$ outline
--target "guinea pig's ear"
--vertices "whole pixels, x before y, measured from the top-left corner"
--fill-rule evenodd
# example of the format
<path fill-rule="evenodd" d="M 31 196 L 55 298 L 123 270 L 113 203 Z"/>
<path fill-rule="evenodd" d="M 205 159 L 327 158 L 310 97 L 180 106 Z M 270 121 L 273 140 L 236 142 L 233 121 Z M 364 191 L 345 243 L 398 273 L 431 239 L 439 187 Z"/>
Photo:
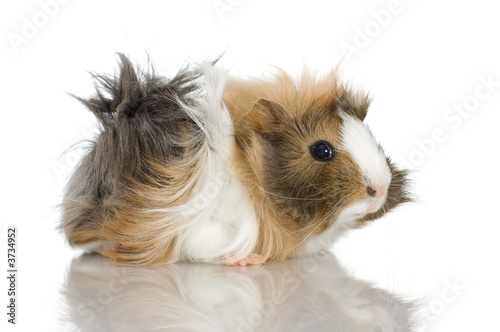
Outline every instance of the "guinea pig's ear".
<path fill-rule="evenodd" d="M 357 118 L 362 122 L 365 118 L 371 101 L 368 95 L 359 91 L 347 90 L 342 93 L 342 94 L 338 101 L 341 110 L 342 110 L 348 114 Z"/>
<path fill-rule="evenodd" d="M 269 131 L 277 125 L 289 122 L 290 121 L 290 117 L 288 113 L 283 106 L 275 102 L 262 98 L 255 102 L 251 112 L 245 116 L 249 126 L 256 132 L 264 133 Z"/>

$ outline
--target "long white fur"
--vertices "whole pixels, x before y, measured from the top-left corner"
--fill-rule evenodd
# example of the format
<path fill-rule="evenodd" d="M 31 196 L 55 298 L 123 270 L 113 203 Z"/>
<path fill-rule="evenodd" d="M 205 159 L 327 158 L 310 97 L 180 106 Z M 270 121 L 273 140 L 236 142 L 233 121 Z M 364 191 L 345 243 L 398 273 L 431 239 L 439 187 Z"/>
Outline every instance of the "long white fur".
<path fill-rule="evenodd" d="M 368 127 L 358 119 L 344 112 L 340 112 L 343 121 L 342 130 L 342 139 L 340 148 L 349 152 L 361 170 L 365 179 L 367 185 L 389 185 L 391 180 L 391 174 L 384 154 Z"/>
<path fill-rule="evenodd" d="M 184 105 L 185 110 L 198 125 L 203 133 L 204 139 L 200 153 L 203 153 L 196 177 L 198 182 L 197 193 L 191 200 L 177 210 L 182 213 L 186 221 L 178 242 L 178 249 L 179 259 L 210 262 L 230 262 L 240 260 L 251 254 L 256 244 L 259 230 L 257 218 L 251 201 L 241 183 L 230 168 L 234 145 L 234 138 L 232 122 L 229 112 L 222 102 L 222 95 L 224 90 L 226 78 L 226 72 L 208 63 L 204 63 L 199 68 L 202 73 L 200 80 L 201 92 L 196 96 L 197 102 L 192 105 Z"/>

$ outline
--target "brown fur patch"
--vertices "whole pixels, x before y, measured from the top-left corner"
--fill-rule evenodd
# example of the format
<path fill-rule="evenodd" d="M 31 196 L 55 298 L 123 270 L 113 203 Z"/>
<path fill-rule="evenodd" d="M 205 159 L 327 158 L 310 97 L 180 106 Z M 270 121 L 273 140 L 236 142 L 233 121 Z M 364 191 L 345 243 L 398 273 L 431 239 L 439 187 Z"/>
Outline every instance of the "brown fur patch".
<path fill-rule="evenodd" d="M 308 71 L 304 71 L 298 82 L 289 75 L 283 71 L 279 70 L 277 74 L 270 80 L 252 79 L 254 80 L 238 80 L 234 79 L 228 81 L 223 98 L 226 105 L 231 110 L 234 122 L 238 123 L 245 115 L 251 111 L 255 103 L 258 99 L 263 98 L 277 103 L 284 107 L 293 116 L 299 116 L 311 108 L 318 109 L 327 107 L 337 99 L 341 98 L 343 90 L 338 81 L 338 74 L 336 70 L 333 71 L 321 78 L 317 77 Z"/>

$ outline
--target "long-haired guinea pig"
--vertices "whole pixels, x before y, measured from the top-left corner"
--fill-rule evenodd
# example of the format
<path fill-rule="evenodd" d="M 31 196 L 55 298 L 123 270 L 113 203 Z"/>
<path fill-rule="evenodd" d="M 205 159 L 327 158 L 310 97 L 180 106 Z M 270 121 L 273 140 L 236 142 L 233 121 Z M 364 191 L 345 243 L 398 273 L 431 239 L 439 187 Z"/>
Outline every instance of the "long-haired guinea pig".
<path fill-rule="evenodd" d="M 232 77 L 214 63 L 187 66 L 171 79 L 157 75 L 154 70 L 145 72 L 135 68 L 125 56 L 120 55 L 120 72 L 117 76 L 95 75 L 98 93 L 89 99 L 77 98 L 90 109 L 100 122 L 100 131 L 70 179 L 63 199 L 61 228 L 66 234 L 70 244 L 92 250 L 110 258 L 115 265 L 146 265 L 182 261 L 189 261 L 243 265 L 282 260 L 295 256 L 328 249 L 336 238 L 347 230 L 361 226 L 409 200 L 406 171 L 400 170 L 388 159 L 368 128 L 363 122 L 370 102 L 368 96 L 339 82 L 337 69 L 320 78 L 305 71 L 298 80 L 279 70 L 267 79 L 240 79 Z"/>

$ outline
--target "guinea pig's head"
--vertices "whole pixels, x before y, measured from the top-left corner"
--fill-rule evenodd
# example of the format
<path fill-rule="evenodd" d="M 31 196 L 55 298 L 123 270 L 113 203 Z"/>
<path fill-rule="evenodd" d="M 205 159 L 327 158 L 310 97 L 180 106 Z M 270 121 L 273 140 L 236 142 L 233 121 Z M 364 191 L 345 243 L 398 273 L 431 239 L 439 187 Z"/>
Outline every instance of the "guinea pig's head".
<path fill-rule="evenodd" d="M 385 154 L 370 130 L 364 123 L 370 101 L 367 95 L 338 83 L 337 76 L 333 73 L 321 80 L 306 74 L 297 83 L 284 73 L 271 82 L 261 82 L 258 94 L 266 96 L 255 101 L 249 112 L 242 117 L 236 131 L 236 142 L 245 154 L 255 172 L 259 188 L 276 210 L 289 216 L 302 227 L 310 230 L 312 234 L 318 234 L 335 224 L 343 228 L 359 227 L 368 221 L 379 217 L 399 204 L 409 201 L 406 185 L 407 171 L 397 169 Z"/>

